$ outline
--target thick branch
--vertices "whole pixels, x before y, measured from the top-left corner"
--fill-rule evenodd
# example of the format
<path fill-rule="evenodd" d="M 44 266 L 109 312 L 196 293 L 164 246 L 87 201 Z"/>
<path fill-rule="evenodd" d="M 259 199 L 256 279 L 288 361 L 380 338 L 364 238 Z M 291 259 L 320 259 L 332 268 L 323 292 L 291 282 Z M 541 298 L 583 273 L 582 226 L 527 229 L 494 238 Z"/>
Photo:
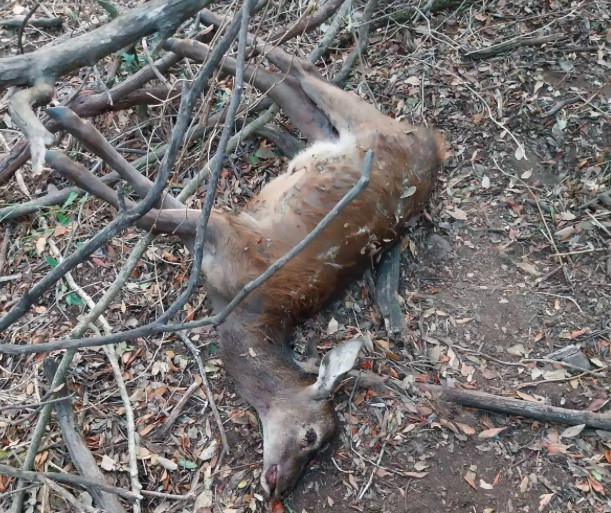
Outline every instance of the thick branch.
<path fill-rule="evenodd" d="M 29 54 L 0 59 L 0 88 L 12 85 L 32 85 L 40 79 L 54 79 L 81 67 L 94 64 L 103 57 L 135 42 L 147 35 L 159 31 L 167 35 L 172 32 L 184 21 L 193 15 L 207 4 L 207 0 L 155 0 L 140 7 L 132 10 L 97 29 L 53 46 L 46 46 Z"/>
<path fill-rule="evenodd" d="M 54 137 L 45 127 L 34 112 L 32 108 L 34 105 L 47 103 L 51 100 L 54 90 L 52 85 L 45 81 L 39 81 L 31 88 L 18 91 L 12 96 L 9 105 L 9 112 L 13 121 L 22 131 L 30 143 L 32 159 L 32 170 L 35 174 L 39 174 L 42 170 L 45 148 L 54 142 Z"/>
<path fill-rule="evenodd" d="M 540 403 L 499 396 L 477 391 L 425 384 L 417 385 L 421 390 L 430 392 L 443 400 L 456 403 L 465 406 L 508 414 L 523 416 L 545 422 L 555 422 L 572 425 L 584 424 L 590 427 L 604 430 L 611 431 L 611 415 L 582 410 L 576 410 L 552 406 Z"/>
<path fill-rule="evenodd" d="M 63 19 L 59 17 L 51 17 L 49 18 L 35 18 L 27 20 L 27 24 L 36 27 L 50 29 L 58 29 L 62 27 L 63 23 Z M 18 29 L 23 25 L 26 20 L 26 16 L 17 16 L 10 18 L 0 19 L 0 28 Z"/>
<path fill-rule="evenodd" d="M 98 467 L 94 457 L 77 429 L 70 401 L 66 399 L 56 405 L 57 415 L 63 438 L 73 463 L 81 476 L 103 484 L 106 479 Z M 125 513 L 125 510 L 115 495 L 91 486 L 88 490 L 94 500 L 95 504 L 111 513 Z M 44 363 L 44 369 L 50 384 L 57 369 L 57 363 L 47 358 Z M 66 395 L 67 389 L 63 389 L 62 395 Z"/>

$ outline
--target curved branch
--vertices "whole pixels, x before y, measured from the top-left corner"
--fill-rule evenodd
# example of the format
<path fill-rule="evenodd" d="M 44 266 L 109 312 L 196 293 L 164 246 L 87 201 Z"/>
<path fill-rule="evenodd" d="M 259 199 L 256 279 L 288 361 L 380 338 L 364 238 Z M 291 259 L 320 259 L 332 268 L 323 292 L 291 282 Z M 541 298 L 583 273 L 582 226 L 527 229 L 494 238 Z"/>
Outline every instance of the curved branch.
<path fill-rule="evenodd" d="M 43 165 L 45 148 L 54 142 L 54 137 L 52 133 L 47 130 L 34 112 L 32 106 L 39 104 L 45 104 L 49 102 L 53 96 L 54 90 L 53 86 L 47 81 L 40 81 L 30 88 L 17 91 L 11 98 L 9 104 L 9 112 L 13 121 L 24 133 L 30 144 L 30 150 L 32 158 L 32 171 L 36 174 L 41 174 Z"/>
<path fill-rule="evenodd" d="M 0 88 L 12 85 L 32 85 L 41 78 L 53 79 L 80 67 L 93 64 L 103 57 L 129 45 L 149 34 L 160 31 L 168 35 L 184 21 L 196 13 L 207 4 L 210 0 L 155 0 L 140 7 L 132 10 L 97 29 L 53 46 L 47 46 L 28 54 L 0 59 Z"/>

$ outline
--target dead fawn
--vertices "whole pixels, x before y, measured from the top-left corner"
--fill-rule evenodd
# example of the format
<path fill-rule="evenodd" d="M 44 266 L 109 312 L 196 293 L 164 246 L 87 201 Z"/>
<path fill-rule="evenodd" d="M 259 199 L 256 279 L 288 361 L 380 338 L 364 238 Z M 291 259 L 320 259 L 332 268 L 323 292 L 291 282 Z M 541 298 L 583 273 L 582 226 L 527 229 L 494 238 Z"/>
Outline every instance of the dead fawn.
<path fill-rule="evenodd" d="M 218 328 L 222 358 L 242 397 L 255 407 L 262 425 L 264 458 L 261 485 L 271 498 L 280 499 L 293 488 L 311 457 L 336 434 L 337 422 L 331 397 L 339 379 L 354 366 L 362 343 L 357 338 L 326 352 L 317 375 L 306 373 L 295 360 L 287 341 L 297 322 L 319 311 L 346 283 L 372 264 L 374 257 L 398 239 L 407 221 L 422 209 L 433 188 L 435 176 L 444 159 L 444 143 L 436 131 L 393 120 L 351 92 L 346 92 L 322 79 L 315 67 L 274 49 L 266 55 L 281 71 L 271 72 L 247 66 L 245 74 L 258 89 L 270 95 L 311 144 L 290 161 L 286 172 L 269 182 L 242 210 L 232 213 L 215 210 L 210 218 L 202 268 L 214 310 L 222 309 L 242 287 L 302 240 L 359 179 L 366 153 L 372 149 L 374 157 L 369 184 L 307 248 L 243 301 Z M 158 208 L 140 219 L 139 225 L 147 230 L 176 234 L 191 248 L 200 211 L 189 209 L 168 194 Z M 68 166 L 59 152 L 48 151 L 46 161 L 91 194 L 119 207 L 117 193 L 79 165 Z M 204 59 L 208 48 L 198 42 L 170 40 L 167 48 L 193 59 Z M 128 166 L 114 166 L 142 197 L 152 183 Z M 72 111 L 58 107 L 47 112 L 63 125 L 80 122 Z M 222 65 L 231 73 L 234 63 L 227 58 Z"/>

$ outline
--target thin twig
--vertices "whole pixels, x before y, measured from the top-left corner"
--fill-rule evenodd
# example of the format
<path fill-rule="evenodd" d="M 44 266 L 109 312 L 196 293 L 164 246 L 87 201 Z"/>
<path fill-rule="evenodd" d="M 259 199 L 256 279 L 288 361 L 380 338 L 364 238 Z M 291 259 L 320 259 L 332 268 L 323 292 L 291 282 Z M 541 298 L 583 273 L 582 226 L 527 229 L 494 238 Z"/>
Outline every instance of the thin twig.
<path fill-rule="evenodd" d="M 25 27 L 30 19 L 36 11 L 40 6 L 40 0 L 38 0 L 35 4 L 25 16 L 22 22 L 19 27 L 17 37 L 17 41 L 18 51 L 21 56 L 24 52 L 23 45 L 23 35 Z"/>
<path fill-rule="evenodd" d="M 192 396 L 202 384 L 196 379 L 188 388 L 174 407 L 168 416 L 163 425 L 156 434 L 161 437 L 165 437 L 170 429 L 182 413 L 184 408 Z M 205 411 L 205 405 L 203 409 L 197 413 L 201 416 Z"/>
<path fill-rule="evenodd" d="M 379 465 L 384 454 L 385 448 L 387 443 L 386 439 L 383 443 L 373 469 L 372 469 L 368 480 L 361 490 L 358 496 L 359 501 L 363 499 L 363 497 L 371 485 L 376 471 L 379 467 Z"/>
<path fill-rule="evenodd" d="M 8 224 L 6 228 L 4 234 L 0 248 L 0 275 L 2 274 L 6 260 L 8 252 L 9 243 L 11 238 L 12 232 L 12 225 Z"/>
<path fill-rule="evenodd" d="M 358 31 L 357 41 L 356 46 L 348 56 L 343 64 L 341 69 L 333 81 L 337 84 L 341 85 L 345 83 L 358 57 L 362 60 L 362 55 L 367 45 L 371 24 L 371 20 L 374 11 L 377 5 L 377 0 L 368 0 L 368 1 L 364 9 L 363 19 Z"/>
<path fill-rule="evenodd" d="M 219 413 L 204 367 L 200 350 L 197 348 L 185 334 L 180 332 L 176 333 L 191 353 L 196 363 L 210 406 L 212 412 L 220 435 L 223 449 L 220 458 L 230 453 L 229 445 L 227 439 L 222 420 Z"/>

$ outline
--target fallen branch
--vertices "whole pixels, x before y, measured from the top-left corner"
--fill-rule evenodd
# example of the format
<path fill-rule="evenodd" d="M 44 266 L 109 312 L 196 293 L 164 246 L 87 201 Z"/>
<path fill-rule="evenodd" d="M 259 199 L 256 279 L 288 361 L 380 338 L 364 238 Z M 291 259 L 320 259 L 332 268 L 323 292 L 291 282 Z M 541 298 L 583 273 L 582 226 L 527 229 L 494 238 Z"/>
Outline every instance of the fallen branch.
<path fill-rule="evenodd" d="M 6 221 L 29 215 L 45 208 L 63 204 L 72 193 L 80 196 L 85 193 L 80 187 L 67 187 L 60 190 L 54 191 L 35 199 L 22 203 L 11 205 L 0 209 L 0 224 Z M 101 177 L 100 180 L 107 185 L 111 185 L 119 180 L 119 175 L 115 171 Z"/>
<path fill-rule="evenodd" d="M 45 148 L 54 142 L 54 136 L 45 127 L 34 112 L 32 107 L 38 104 L 45 104 L 49 102 L 53 96 L 54 90 L 53 86 L 45 80 L 41 80 L 32 87 L 28 89 L 18 90 L 11 98 L 9 104 L 9 112 L 13 122 L 18 126 L 25 135 L 30 144 L 32 160 L 32 171 L 36 174 L 42 172 Z"/>
<path fill-rule="evenodd" d="M 47 18 L 37 18 L 28 20 L 27 24 L 38 28 L 53 29 L 60 29 L 63 25 L 63 19 L 59 17 L 51 17 Z M 25 16 L 16 16 L 12 18 L 0 19 L 0 28 L 14 29 L 18 29 L 23 25 L 26 18 Z"/>
<path fill-rule="evenodd" d="M 474 50 L 468 50 L 462 49 L 462 54 L 465 59 L 474 60 L 481 60 L 501 55 L 509 52 L 517 48 L 527 46 L 537 46 L 552 42 L 562 42 L 570 39 L 565 33 L 558 33 L 545 36 L 531 37 L 517 37 L 485 48 Z"/>
<path fill-rule="evenodd" d="M 378 267 L 375 288 L 375 300 L 384 320 L 386 331 L 392 335 L 400 335 L 405 328 L 405 320 L 397 297 L 399 293 L 400 265 L 400 248 L 397 243 L 395 246 L 385 253 Z"/>
<path fill-rule="evenodd" d="M 336 12 L 344 0 L 327 0 L 317 11 L 311 14 L 306 13 L 292 26 L 286 30 L 282 30 L 269 37 L 269 43 L 275 46 L 279 46 L 288 40 L 296 36 L 301 35 L 319 26 L 327 20 L 330 16 Z"/>
<path fill-rule="evenodd" d="M 166 37 L 171 33 L 184 21 L 195 14 L 209 2 L 205 0 L 154 0 L 138 8 L 134 9 L 104 25 L 96 29 L 53 46 L 46 46 L 28 54 L 0 59 L 0 88 L 12 85 L 32 85 L 42 78 L 50 81 L 80 67 L 95 64 L 98 60 L 139 40 L 145 36 L 159 31 Z"/>
<path fill-rule="evenodd" d="M 105 478 L 98 467 L 94 457 L 91 453 L 76 426 L 72 409 L 69 401 L 65 399 L 66 389 L 61 394 L 65 397 L 56 406 L 58 422 L 61 430 L 63 439 L 71 459 L 79 473 L 86 478 L 99 482 L 105 482 Z M 97 506 L 112 513 L 122 513 L 126 511 L 114 494 L 94 487 L 87 489 Z M 43 363 L 45 373 L 49 382 L 52 382 L 57 369 L 57 363 L 47 358 Z"/>
<path fill-rule="evenodd" d="M 584 424 L 589 427 L 611 431 L 611 414 L 604 414 L 583 410 L 577 410 L 558 407 L 540 403 L 532 402 L 475 391 L 428 384 L 417 384 L 418 388 L 423 391 L 428 392 L 442 400 L 459 404 L 464 406 L 487 410 L 501 413 L 521 416 L 545 422 L 554 422 L 571 425 L 577 425 Z"/>
<path fill-rule="evenodd" d="M 43 479 L 49 479 L 58 482 L 86 489 L 93 488 L 117 495 L 127 500 L 132 503 L 143 498 L 128 490 L 121 488 L 112 486 L 96 480 L 63 472 L 40 472 L 20 470 L 5 464 L 0 464 L 0 475 L 4 475 L 17 478 L 22 481 L 29 482 L 42 482 Z"/>

